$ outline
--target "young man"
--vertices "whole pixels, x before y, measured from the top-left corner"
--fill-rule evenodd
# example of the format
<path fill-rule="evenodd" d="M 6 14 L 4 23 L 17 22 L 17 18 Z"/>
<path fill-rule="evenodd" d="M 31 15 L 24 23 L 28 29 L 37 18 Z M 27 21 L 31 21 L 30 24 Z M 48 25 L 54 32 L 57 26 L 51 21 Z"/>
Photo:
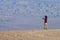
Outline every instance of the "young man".
<path fill-rule="evenodd" d="M 46 15 L 44 19 L 43 17 L 44 23 L 44 29 L 48 30 L 47 29 L 47 17 Z"/>

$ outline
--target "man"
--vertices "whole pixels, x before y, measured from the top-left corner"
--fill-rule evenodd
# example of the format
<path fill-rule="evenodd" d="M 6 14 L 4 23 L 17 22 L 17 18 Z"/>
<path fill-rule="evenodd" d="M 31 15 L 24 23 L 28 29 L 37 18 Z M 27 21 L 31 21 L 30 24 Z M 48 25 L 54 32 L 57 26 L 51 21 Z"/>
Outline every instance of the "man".
<path fill-rule="evenodd" d="M 44 23 L 44 29 L 48 30 L 47 29 L 47 17 L 46 15 L 44 19 L 43 17 Z"/>

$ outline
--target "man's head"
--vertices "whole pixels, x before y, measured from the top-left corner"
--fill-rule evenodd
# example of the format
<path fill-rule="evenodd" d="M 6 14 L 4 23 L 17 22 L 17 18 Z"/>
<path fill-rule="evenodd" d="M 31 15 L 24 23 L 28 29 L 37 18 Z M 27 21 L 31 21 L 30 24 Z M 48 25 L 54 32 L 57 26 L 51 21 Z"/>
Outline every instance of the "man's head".
<path fill-rule="evenodd" d="M 44 17 L 47 18 L 47 16 Z"/>

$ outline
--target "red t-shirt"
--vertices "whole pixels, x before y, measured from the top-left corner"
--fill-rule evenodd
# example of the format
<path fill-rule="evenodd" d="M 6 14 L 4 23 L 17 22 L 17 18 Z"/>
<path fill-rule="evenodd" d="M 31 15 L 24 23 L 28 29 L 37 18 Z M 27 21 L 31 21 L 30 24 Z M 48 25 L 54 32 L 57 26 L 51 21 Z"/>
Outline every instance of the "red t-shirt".
<path fill-rule="evenodd" d="M 44 19 L 44 23 L 47 23 L 47 18 L 42 18 Z"/>
<path fill-rule="evenodd" d="M 47 22 L 47 18 L 46 17 L 44 21 L 45 21 L 46 24 Z"/>

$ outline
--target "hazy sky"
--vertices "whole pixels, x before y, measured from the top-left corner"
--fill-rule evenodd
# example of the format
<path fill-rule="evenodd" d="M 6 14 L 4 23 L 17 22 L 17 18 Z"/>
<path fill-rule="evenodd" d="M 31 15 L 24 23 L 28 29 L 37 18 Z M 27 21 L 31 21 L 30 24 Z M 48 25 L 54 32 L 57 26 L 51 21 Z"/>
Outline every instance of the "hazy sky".
<path fill-rule="evenodd" d="M 60 28 L 59 25 L 60 27 L 59 23 L 60 25 L 60 0 L 0 0 L 0 30 L 4 30 L 17 29 L 43 29 L 43 22 L 42 18 L 46 15 L 48 16 L 48 28 L 50 29 L 54 29 L 57 28 L 55 29 Z"/>

